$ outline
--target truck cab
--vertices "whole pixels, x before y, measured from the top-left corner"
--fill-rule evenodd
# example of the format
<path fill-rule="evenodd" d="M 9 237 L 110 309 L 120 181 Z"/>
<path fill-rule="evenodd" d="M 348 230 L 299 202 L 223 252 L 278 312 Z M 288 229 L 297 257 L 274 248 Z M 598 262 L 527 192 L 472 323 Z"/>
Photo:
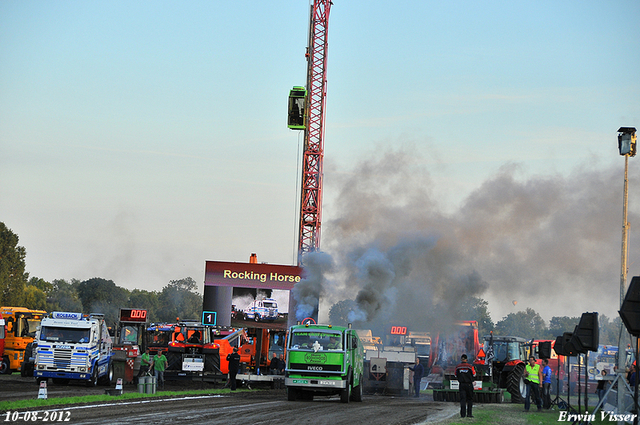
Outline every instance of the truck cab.
<path fill-rule="evenodd" d="M 363 364 L 364 354 L 363 347 L 355 330 L 345 327 L 326 325 L 317 325 L 305 324 L 290 327 L 287 349 L 285 376 L 285 382 L 288 400 L 292 401 L 300 398 L 311 401 L 315 395 L 340 395 L 341 402 L 347 403 L 351 400 L 356 401 L 362 401 L 363 381 Z"/>
<path fill-rule="evenodd" d="M 34 376 L 39 380 L 53 379 L 55 384 L 65 384 L 72 380 L 85 380 L 89 386 L 100 384 L 107 385 L 113 380 L 112 355 L 113 357 L 112 341 L 102 314 L 85 315 L 81 313 L 63 312 L 52 312 L 51 317 L 43 318 L 35 352 L 35 367 Z"/>
<path fill-rule="evenodd" d="M 5 321 L 4 330 L 5 335 L 4 344 L 4 352 L 0 359 L 0 373 L 9 374 L 16 370 L 20 370 L 21 366 L 25 359 L 25 351 L 29 343 L 33 342 L 38 328 L 42 319 L 46 315 L 46 311 L 37 310 L 33 310 L 21 307 L 0 307 L 0 313 Z"/>
<path fill-rule="evenodd" d="M 255 300 L 244 309 L 243 316 L 245 320 L 253 320 L 257 322 L 262 321 L 275 321 L 278 317 L 278 305 L 276 300 L 268 298 L 261 300 Z"/>

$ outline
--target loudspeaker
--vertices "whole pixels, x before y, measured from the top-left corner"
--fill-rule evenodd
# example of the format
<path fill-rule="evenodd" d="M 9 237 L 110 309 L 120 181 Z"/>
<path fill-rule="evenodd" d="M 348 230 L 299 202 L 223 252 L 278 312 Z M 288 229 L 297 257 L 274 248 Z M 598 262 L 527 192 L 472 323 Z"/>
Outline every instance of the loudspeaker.
<path fill-rule="evenodd" d="M 563 336 L 556 336 L 556 340 L 553 346 L 553 348 L 557 355 L 567 356 L 565 355 L 567 355 L 564 350 L 563 341 Z"/>
<path fill-rule="evenodd" d="M 562 345 L 565 357 L 566 356 L 577 356 L 579 352 L 577 348 L 575 346 L 573 340 L 573 333 L 569 332 L 564 332 L 562 338 Z"/>
<path fill-rule="evenodd" d="M 592 313 L 583 313 L 579 323 L 574 331 L 572 341 L 578 352 L 585 353 L 588 351 L 598 351 L 599 338 L 598 312 Z"/>
<path fill-rule="evenodd" d="M 636 337 L 640 337 L 640 276 L 634 276 L 631 281 L 625 298 L 621 306 L 619 313 L 624 324 L 630 334 Z"/>
<path fill-rule="evenodd" d="M 540 359 L 547 359 L 551 358 L 552 341 L 542 341 L 539 343 L 538 350 L 538 355 Z"/>

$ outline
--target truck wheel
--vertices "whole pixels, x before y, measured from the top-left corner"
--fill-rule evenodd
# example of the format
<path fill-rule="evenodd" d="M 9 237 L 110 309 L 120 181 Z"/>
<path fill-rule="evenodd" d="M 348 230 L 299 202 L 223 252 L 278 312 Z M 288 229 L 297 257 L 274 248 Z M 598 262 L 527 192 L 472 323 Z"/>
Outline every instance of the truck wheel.
<path fill-rule="evenodd" d="M 8 359 L 5 355 L 5 357 L 3 357 L 1 362 L 0 363 L 0 373 L 3 374 L 11 374 L 10 364 Z"/>
<path fill-rule="evenodd" d="M 360 378 L 359 385 L 358 385 L 352 389 L 352 391 L 351 400 L 357 402 L 362 402 L 363 388 L 363 381 L 361 376 Z"/>
<path fill-rule="evenodd" d="M 507 391 L 511 394 L 511 403 L 520 403 L 524 402 L 524 397 L 523 397 L 525 390 L 524 378 L 525 366 L 523 363 L 518 363 L 509 374 L 507 380 Z"/>
<path fill-rule="evenodd" d="M 294 388 L 290 387 L 287 387 L 287 397 L 288 401 L 296 401 L 298 397 L 298 390 Z"/>
<path fill-rule="evenodd" d="M 343 403 L 349 403 L 350 393 L 350 385 L 348 384 L 345 389 L 342 390 L 340 394 L 340 401 Z"/>
<path fill-rule="evenodd" d="M 259 314 L 255 313 L 254 316 L 254 320 L 255 322 L 259 322 L 260 321 L 260 317 Z"/>
<path fill-rule="evenodd" d="M 22 377 L 26 377 L 33 376 L 33 366 L 32 364 L 25 361 L 22 365 L 20 369 L 21 375 Z"/>
<path fill-rule="evenodd" d="M 111 384 L 113 380 L 113 376 L 114 372 L 113 371 L 113 367 L 111 362 L 110 360 L 108 367 L 108 369 L 107 374 L 102 377 L 101 376 L 98 380 L 100 384 L 100 385 L 107 386 Z"/>
<path fill-rule="evenodd" d="M 91 377 L 88 382 L 85 384 L 89 387 L 94 387 L 97 385 L 98 379 L 98 366 L 97 361 L 96 363 L 93 367 L 93 371 L 92 372 Z"/>

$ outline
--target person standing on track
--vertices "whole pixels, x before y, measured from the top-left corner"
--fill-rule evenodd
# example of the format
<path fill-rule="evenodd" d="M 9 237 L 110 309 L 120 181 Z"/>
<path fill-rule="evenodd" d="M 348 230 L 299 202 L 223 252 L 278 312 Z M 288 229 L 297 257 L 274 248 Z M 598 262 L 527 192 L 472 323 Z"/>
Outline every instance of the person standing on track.
<path fill-rule="evenodd" d="M 459 383 L 460 405 L 460 414 L 462 418 L 466 417 L 473 418 L 472 412 L 473 402 L 473 384 L 476 374 L 474 367 L 468 363 L 466 354 L 462 354 L 461 359 L 461 363 L 456 366 L 455 375 Z"/>
<path fill-rule="evenodd" d="M 231 391 L 236 391 L 236 376 L 239 370 L 240 356 L 238 353 L 238 348 L 234 347 L 232 353 L 228 354 L 226 359 L 229 363 L 229 382 Z"/>
<path fill-rule="evenodd" d="M 542 381 L 543 387 L 542 395 L 543 409 L 551 409 L 551 384 L 552 370 L 550 366 L 548 365 L 549 361 L 548 359 L 543 359 L 543 363 L 544 367 L 542 373 L 542 377 L 543 377 Z"/>
<path fill-rule="evenodd" d="M 164 389 L 164 372 L 168 366 L 168 362 L 166 357 L 161 350 L 158 350 L 156 355 L 153 358 L 153 362 L 154 374 L 156 378 L 157 382 L 157 386 L 162 389 Z"/>
<path fill-rule="evenodd" d="M 540 390 L 542 386 L 542 370 L 540 365 L 536 364 L 536 360 L 534 356 L 530 356 L 528 364 L 525 369 L 525 375 L 526 391 L 524 407 L 524 411 L 528 413 L 532 397 L 537 407 L 538 411 L 542 411 L 541 407 Z"/>
<path fill-rule="evenodd" d="M 420 364 L 420 359 L 416 357 L 416 362 L 414 367 L 409 367 L 410 370 L 414 372 L 413 378 L 415 389 L 415 396 L 413 397 L 419 397 L 420 393 L 420 388 L 421 380 L 423 376 L 424 372 L 424 368 L 422 364 Z"/>

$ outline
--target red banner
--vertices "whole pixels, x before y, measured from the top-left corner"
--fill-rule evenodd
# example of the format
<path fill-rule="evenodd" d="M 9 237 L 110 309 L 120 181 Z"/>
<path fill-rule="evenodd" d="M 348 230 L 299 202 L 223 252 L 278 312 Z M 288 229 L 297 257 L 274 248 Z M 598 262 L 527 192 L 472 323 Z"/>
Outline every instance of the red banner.
<path fill-rule="evenodd" d="M 297 266 L 266 264 L 247 263 L 206 261 L 205 276 L 205 286 L 226 286 L 250 288 L 280 289 L 291 290 L 295 284 L 302 279 L 302 268 Z"/>

